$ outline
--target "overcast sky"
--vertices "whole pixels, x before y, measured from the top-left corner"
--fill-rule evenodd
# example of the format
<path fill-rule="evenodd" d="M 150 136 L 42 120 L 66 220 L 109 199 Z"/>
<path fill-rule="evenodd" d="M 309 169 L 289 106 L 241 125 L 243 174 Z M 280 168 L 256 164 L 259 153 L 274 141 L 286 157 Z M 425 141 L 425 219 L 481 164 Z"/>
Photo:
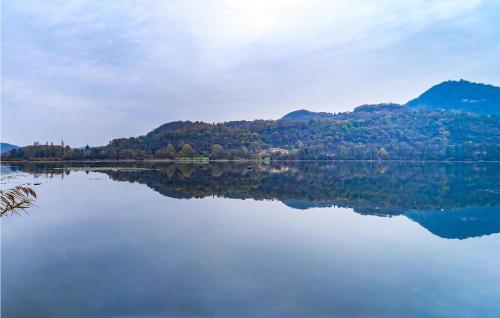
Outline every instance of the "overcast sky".
<path fill-rule="evenodd" d="M 427 1 L 313 1 L 159 1 L 104 1 L 40 1 L 2 0 L 2 141 L 25 145 L 34 141 L 59 143 L 61 139 L 73 146 L 103 145 L 113 138 L 143 134 L 165 122 L 177 120 L 199 120 L 214 122 L 242 119 L 275 119 L 295 109 L 334 112 L 352 110 L 356 105 L 389 101 L 403 103 L 418 95 L 431 86 L 445 80 L 461 78 L 500 86 L 500 1 L 461 0 Z"/>

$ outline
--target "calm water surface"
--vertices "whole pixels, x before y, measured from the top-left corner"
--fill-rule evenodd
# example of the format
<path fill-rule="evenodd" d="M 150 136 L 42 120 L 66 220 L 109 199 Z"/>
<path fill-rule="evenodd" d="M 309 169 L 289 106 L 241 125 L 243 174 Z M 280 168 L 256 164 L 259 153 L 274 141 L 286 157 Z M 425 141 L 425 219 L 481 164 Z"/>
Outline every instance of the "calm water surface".
<path fill-rule="evenodd" d="M 39 196 L 37 206 L 21 216 L 2 216 L 2 300 L 2 317 L 412 317 L 500 317 L 500 164 L 454 164 L 296 163 L 261 166 L 228 164 L 194 165 L 153 164 L 132 165 L 3 165 L 2 187 L 25 183 L 32 184 Z"/>

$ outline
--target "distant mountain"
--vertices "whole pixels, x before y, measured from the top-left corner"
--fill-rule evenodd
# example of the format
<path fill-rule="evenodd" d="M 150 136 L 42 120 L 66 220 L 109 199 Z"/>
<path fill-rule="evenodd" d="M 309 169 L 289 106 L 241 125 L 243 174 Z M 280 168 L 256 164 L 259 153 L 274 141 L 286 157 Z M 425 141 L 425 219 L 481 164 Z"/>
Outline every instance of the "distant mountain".
<path fill-rule="evenodd" d="M 332 119 L 335 115 L 331 113 L 323 112 L 313 112 L 303 109 L 291 112 L 282 117 L 281 120 L 286 120 L 292 122 L 304 121 L 317 120 Z"/>
<path fill-rule="evenodd" d="M 409 107 L 414 107 L 431 109 L 455 110 L 483 114 L 491 114 L 500 115 L 500 87 L 462 80 L 458 81 L 447 81 L 434 86 L 418 97 L 405 104 Z"/>
<path fill-rule="evenodd" d="M 411 108 L 432 109 L 454 110 L 475 113 L 485 115 L 500 115 L 500 87 L 480 83 L 476 83 L 464 80 L 458 81 L 446 81 L 432 87 L 418 97 L 403 105 L 391 103 L 369 104 L 356 107 L 353 112 L 368 112 L 391 111 L 399 109 L 406 106 Z M 334 114 L 326 112 L 314 112 L 303 109 L 288 113 L 280 119 L 292 122 L 332 119 L 336 117 Z"/>
<path fill-rule="evenodd" d="M 19 146 L 7 143 L 0 143 L 0 153 L 4 153 L 8 152 L 13 149 L 15 148 L 19 148 Z"/>

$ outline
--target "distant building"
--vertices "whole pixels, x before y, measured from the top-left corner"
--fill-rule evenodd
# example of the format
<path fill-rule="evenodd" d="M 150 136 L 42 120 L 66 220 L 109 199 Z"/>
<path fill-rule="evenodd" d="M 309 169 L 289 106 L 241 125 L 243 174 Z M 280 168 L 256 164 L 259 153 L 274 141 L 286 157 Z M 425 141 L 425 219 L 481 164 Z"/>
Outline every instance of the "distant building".
<path fill-rule="evenodd" d="M 273 168 L 271 169 L 271 173 L 276 174 L 285 173 L 289 171 L 289 167 L 276 167 L 278 168 Z"/>
<path fill-rule="evenodd" d="M 283 155 L 287 155 L 289 154 L 289 150 L 284 148 L 271 148 L 270 151 L 272 153 L 278 153 Z"/>

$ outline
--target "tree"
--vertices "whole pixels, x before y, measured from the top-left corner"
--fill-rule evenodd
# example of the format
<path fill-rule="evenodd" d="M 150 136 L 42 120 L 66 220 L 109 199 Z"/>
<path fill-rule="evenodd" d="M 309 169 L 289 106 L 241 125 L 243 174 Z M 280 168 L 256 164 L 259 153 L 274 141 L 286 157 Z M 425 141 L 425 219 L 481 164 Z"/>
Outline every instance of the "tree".
<path fill-rule="evenodd" d="M 380 159 L 384 159 L 387 158 L 388 154 L 387 150 L 383 147 L 378 150 L 377 154 Z"/>
<path fill-rule="evenodd" d="M 178 153 L 178 156 L 181 157 L 193 157 L 195 156 L 195 152 L 193 148 L 188 144 L 184 144 L 181 149 Z"/>
<path fill-rule="evenodd" d="M 213 144 L 211 148 L 211 157 L 215 158 L 216 159 L 221 159 L 223 156 L 224 151 L 222 146 L 218 144 Z"/>
<path fill-rule="evenodd" d="M 174 159 L 176 155 L 176 151 L 173 145 L 169 143 L 166 150 L 166 156 L 167 158 Z"/>
<path fill-rule="evenodd" d="M 239 150 L 239 154 L 244 157 L 247 156 L 248 152 L 248 149 L 243 145 L 242 145 Z"/>
<path fill-rule="evenodd" d="M 155 157 L 160 158 L 165 158 L 174 159 L 176 154 L 175 147 L 174 149 L 173 145 L 169 144 L 166 149 L 164 148 L 159 149 L 155 151 Z"/>
<path fill-rule="evenodd" d="M 24 159 L 28 159 L 28 155 L 27 155 L 25 150 L 23 148 L 19 148 L 18 150 L 17 148 L 17 157 Z"/>

